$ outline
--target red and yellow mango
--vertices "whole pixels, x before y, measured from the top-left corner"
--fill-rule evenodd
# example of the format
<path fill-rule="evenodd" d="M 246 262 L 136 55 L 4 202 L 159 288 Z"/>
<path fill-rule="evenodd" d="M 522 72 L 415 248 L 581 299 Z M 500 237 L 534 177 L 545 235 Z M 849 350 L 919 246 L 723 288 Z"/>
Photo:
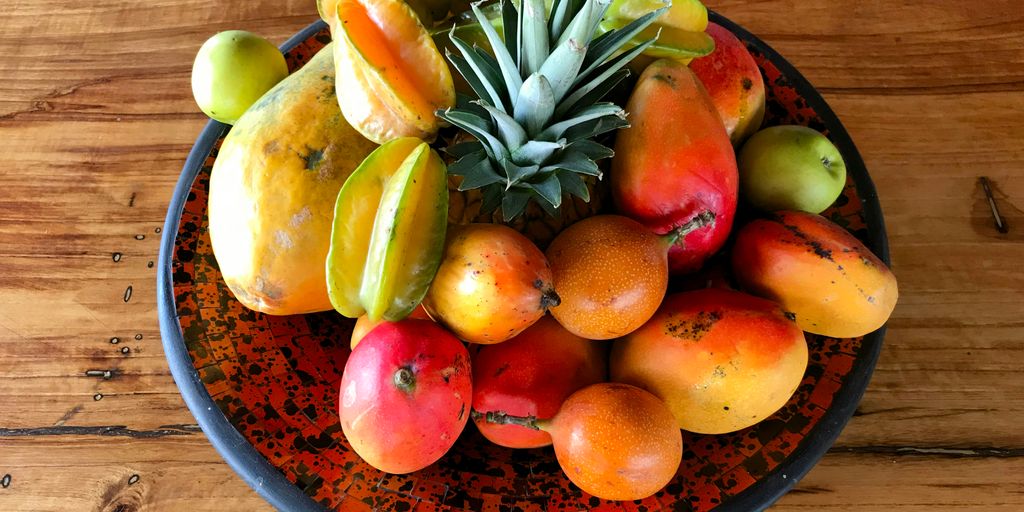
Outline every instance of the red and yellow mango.
<path fill-rule="evenodd" d="M 858 240 L 843 228 L 818 215 L 803 212 L 779 211 L 768 219 L 755 220 L 742 228 L 737 236 L 732 253 L 732 266 L 735 277 L 742 287 L 751 293 L 777 301 L 787 310 L 795 314 L 797 322 L 803 330 L 831 337 L 844 338 L 862 336 L 879 328 L 887 321 L 897 302 L 898 290 L 896 278 L 886 265 Z"/>

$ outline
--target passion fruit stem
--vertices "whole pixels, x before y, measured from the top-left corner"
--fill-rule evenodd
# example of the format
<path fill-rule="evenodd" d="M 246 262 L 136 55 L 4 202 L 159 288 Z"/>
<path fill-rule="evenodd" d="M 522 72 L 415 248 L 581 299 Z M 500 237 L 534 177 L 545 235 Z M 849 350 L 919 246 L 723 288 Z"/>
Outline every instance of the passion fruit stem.
<path fill-rule="evenodd" d="M 517 425 L 534 430 L 543 430 L 543 427 L 547 424 L 547 420 L 539 419 L 535 416 L 518 416 L 510 415 L 502 411 L 490 411 L 483 413 L 473 409 L 470 414 L 474 420 L 478 420 L 482 418 L 485 422 L 501 425 Z"/>
<path fill-rule="evenodd" d="M 699 229 L 713 224 L 716 218 L 715 213 L 710 210 L 704 210 L 682 225 L 666 234 L 661 236 L 666 246 L 671 246 L 689 234 Z"/>
<path fill-rule="evenodd" d="M 406 393 L 410 393 L 414 390 L 416 381 L 415 376 L 411 369 L 407 367 L 400 367 L 395 373 L 393 379 L 394 383 L 398 389 Z"/>

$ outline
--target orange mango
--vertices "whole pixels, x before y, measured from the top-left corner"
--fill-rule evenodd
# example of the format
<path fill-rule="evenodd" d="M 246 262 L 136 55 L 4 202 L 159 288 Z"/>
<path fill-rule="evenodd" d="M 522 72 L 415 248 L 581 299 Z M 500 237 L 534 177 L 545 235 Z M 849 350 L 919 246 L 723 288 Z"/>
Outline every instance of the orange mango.
<path fill-rule="evenodd" d="M 779 302 L 785 310 L 795 314 L 797 322 L 804 331 L 838 338 L 847 338 L 865 335 L 879 328 L 887 321 L 897 302 L 898 290 L 896 278 L 886 265 L 858 240 L 843 228 L 818 215 L 803 212 L 779 211 L 768 219 L 755 220 L 742 228 L 737 236 L 732 253 L 732 266 L 735 277 L 742 287 L 752 293 Z"/>
<path fill-rule="evenodd" d="M 611 359 L 611 380 L 643 387 L 665 401 L 682 429 L 696 433 L 718 434 L 736 431 L 754 424 L 774 413 L 786 403 L 802 380 L 808 361 L 808 351 L 803 332 L 777 303 L 735 291 L 709 288 L 668 296 L 655 315 L 642 327 L 614 344 Z"/>

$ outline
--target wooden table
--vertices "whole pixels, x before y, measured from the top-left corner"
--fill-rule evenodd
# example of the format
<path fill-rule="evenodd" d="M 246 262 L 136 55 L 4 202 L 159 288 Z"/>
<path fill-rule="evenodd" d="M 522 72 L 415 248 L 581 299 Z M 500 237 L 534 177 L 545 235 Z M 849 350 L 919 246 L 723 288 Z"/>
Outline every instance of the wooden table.
<path fill-rule="evenodd" d="M 314 0 L 12 1 L 0 12 L 0 511 L 55 510 L 266 510 L 270 507 L 229 469 L 196 427 L 169 374 L 160 344 L 154 299 L 159 231 L 179 168 L 206 119 L 192 102 L 189 83 L 191 63 L 199 44 L 216 31 L 239 28 L 255 31 L 278 43 L 316 18 Z M 763 1 L 717 0 L 709 4 L 765 39 L 788 58 L 821 90 L 856 140 L 876 183 L 888 225 L 894 267 L 902 293 L 872 382 L 855 416 L 830 453 L 775 509 L 933 510 L 937 509 L 1024 510 L 1024 179 L 1024 11 L 1019 0 L 949 1 L 788 0 Z M 998 233 L 977 177 L 987 175 L 1010 232 Z"/>

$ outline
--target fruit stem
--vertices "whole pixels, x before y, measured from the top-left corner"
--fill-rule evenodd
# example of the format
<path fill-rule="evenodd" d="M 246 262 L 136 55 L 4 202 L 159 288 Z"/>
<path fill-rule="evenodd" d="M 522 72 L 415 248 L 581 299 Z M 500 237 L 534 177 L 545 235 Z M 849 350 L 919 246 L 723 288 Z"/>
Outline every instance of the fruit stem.
<path fill-rule="evenodd" d="M 667 246 L 671 246 L 689 234 L 699 229 L 713 224 L 716 217 L 714 213 L 710 210 L 703 210 L 687 222 L 675 229 L 661 236 L 661 238 Z"/>
<path fill-rule="evenodd" d="M 547 424 L 547 420 L 540 420 L 535 416 L 514 416 L 501 411 L 490 411 L 483 413 L 473 409 L 470 414 L 474 420 L 482 419 L 488 423 L 503 425 L 517 425 L 534 430 L 540 430 Z"/>
<path fill-rule="evenodd" d="M 393 379 L 397 388 L 402 391 L 408 393 L 412 392 L 415 385 L 415 376 L 410 368 L 406 367 L 400 367 L 395 373 Z"/>
<path fill-rule="evenodd" d="M 550 308 L 557 307 L 561 302 L 560 296 L 552 289 L 550 288 L 542 292 L 541 303 L 541 308 L 545 311 L 549 310 Z"/>

